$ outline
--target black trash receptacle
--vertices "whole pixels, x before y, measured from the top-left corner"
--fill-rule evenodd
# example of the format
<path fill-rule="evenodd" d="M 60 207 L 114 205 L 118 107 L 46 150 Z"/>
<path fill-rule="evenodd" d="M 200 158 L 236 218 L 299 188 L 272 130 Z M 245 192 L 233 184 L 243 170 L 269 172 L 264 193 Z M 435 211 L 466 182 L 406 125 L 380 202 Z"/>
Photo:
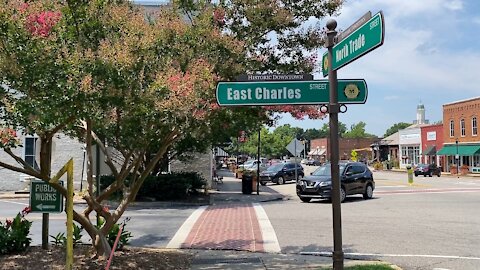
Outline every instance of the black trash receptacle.
<path fill-rule="evenodd" d="M 252 175 L 244 174 L 242 177 L 242 193 L 245 194 L 251 194 L 252 192 L 252 187 L 253 177 Z"/>

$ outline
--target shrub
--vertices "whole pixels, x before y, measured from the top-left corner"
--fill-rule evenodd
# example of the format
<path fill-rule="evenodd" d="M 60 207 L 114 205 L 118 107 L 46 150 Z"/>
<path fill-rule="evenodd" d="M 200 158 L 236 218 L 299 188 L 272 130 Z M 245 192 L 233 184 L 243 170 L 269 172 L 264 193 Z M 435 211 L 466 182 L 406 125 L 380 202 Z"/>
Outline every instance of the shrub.
<path fill-rule="evenodd" d="M 207 181 L 198 173 L 194 172 L 174 172 L 166 174 L 161 174 L 157 176 L 150 176 L 146 178 L 136 197 L 147 197 L 154 198 L 157 200 L 173 200 L 184 199 L 190 195 L 197 194 L 199 189 L 203 188 Z M 110 175 L 101 176 L 101 188 L 104 189 L 114 181 L 114 177 Z M 114 199 L 122 194 L 119 192 L 109 199 Z M 129 180 L 127 179 L 125 184 L 129 186 Z"/>
<path fill-rule="evenodd" d="M 374 163 L 373 166 L 375 170 L 383 170 L 383 164 L 382 162 L 378 162 L 378 161 Z"/>
<path fill-rule="evenodd" d="M 78 244 L 83 243 L 81 242 L 83 227 L 79 226 L 77 226 L 74 222 L 73 224 L 73 246 L 75 246 Z M 64 232 L 61 233 L 59 233 L 55 236 L 51 235 L 49 236 L 53 238 L 54 239 L 50 242 L 56 246 L 66 246 L 66 243 L 67 239 Z"/>
<path fill-rule="evenodd" d="M 14 253 L 26 250 L 30 246 L 31 238 L 27 236 L 29 235 L 32 222 L 25 219 L 25 216 L 31 211 L 30 207 L 26 207 L 12 220 L 6 220 L 5 224 L 0 223 L 0 254 L 5 254 Z"/>

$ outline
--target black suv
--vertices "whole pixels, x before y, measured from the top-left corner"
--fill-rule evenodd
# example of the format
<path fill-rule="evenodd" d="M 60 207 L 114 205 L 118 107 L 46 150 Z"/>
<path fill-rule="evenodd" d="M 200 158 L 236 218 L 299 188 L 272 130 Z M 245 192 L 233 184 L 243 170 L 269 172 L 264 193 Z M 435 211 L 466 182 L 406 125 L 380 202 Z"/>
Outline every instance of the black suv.
<path fill-rule="evenodd" d="M 415 176 L 422 175 L 425 177 L 427 176 L 432 177 L 433 175 L 437 175 L 439 178 L 441 175 L 441 168 L 434 164 L 417 164 L 414 171 Z"/>
<path fill-rule="evenodd" d="M 339 168 L 341 184 L 341 189 L 340 198 L 342 203 L 348 195 L 362 194 L 365 200 L 373 197 L 373 191 L 375 187 L 375 183 L 373 178 L 373 174 L 365 164 L 360 162 L 350 162 L 346 163 L 340 163 Z M 324 164 L 308 176 L 298 181 L 297 180 L 296 190 L 297 196 L 304 202 L 308 202 L 312 199 L 330 199 L 332 189 L 331 168 L 330 164 Z"/>
<path fill-rule="evenodd" d="M 267 182 L 271 182 L 279 184 L 283 184 L 287 181 L 292 180 L 297 180 L 304 177 L 304 170 L 300 163 L 279 163 L 273 165 L 269 167 L 264 171 L 260 173 L 260 181 L 261 185 L 266 185 Z M 295 169 L 297 172 L 297 179 L 295 179 Z"/>

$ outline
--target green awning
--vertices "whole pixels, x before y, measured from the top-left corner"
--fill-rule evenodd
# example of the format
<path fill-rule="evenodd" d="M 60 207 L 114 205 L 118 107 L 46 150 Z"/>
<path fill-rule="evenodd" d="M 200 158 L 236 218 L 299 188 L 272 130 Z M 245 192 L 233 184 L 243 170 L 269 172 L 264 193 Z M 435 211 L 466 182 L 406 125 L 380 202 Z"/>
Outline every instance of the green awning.
<path fill-rule="evenodd" d="M 436 155 L 437 152 L 436 149 L 435 145 L 431 145 L 433 146 L 429 146 L 423 153 L 423 155 L 433 156 Z"/>
<path fill-rule="evenodd" d="M 437 152 L 437 155 L 451 155 L 453 156 L 457 154 L 457 153 L 462 156 L 472 156 L 476 154 L 480 154 L 480 145 L 458 145 L 458 153 L 457 150 L 457 146 L 455 145 L 445 145 L 442 149 Z"/>

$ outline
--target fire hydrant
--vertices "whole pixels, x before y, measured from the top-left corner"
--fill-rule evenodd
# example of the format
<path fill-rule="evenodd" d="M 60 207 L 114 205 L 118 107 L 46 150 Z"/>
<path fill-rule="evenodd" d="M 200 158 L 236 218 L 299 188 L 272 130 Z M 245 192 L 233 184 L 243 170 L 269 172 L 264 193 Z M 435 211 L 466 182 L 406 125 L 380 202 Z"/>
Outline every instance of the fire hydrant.
<path fill-rule="evenodd" d="M 409 185 L 412 185 L 413 183 L 413 170 L 412 166 L 408 165 L 407 165 L 406 169 L 407 168 L 408 181 Z"/>

